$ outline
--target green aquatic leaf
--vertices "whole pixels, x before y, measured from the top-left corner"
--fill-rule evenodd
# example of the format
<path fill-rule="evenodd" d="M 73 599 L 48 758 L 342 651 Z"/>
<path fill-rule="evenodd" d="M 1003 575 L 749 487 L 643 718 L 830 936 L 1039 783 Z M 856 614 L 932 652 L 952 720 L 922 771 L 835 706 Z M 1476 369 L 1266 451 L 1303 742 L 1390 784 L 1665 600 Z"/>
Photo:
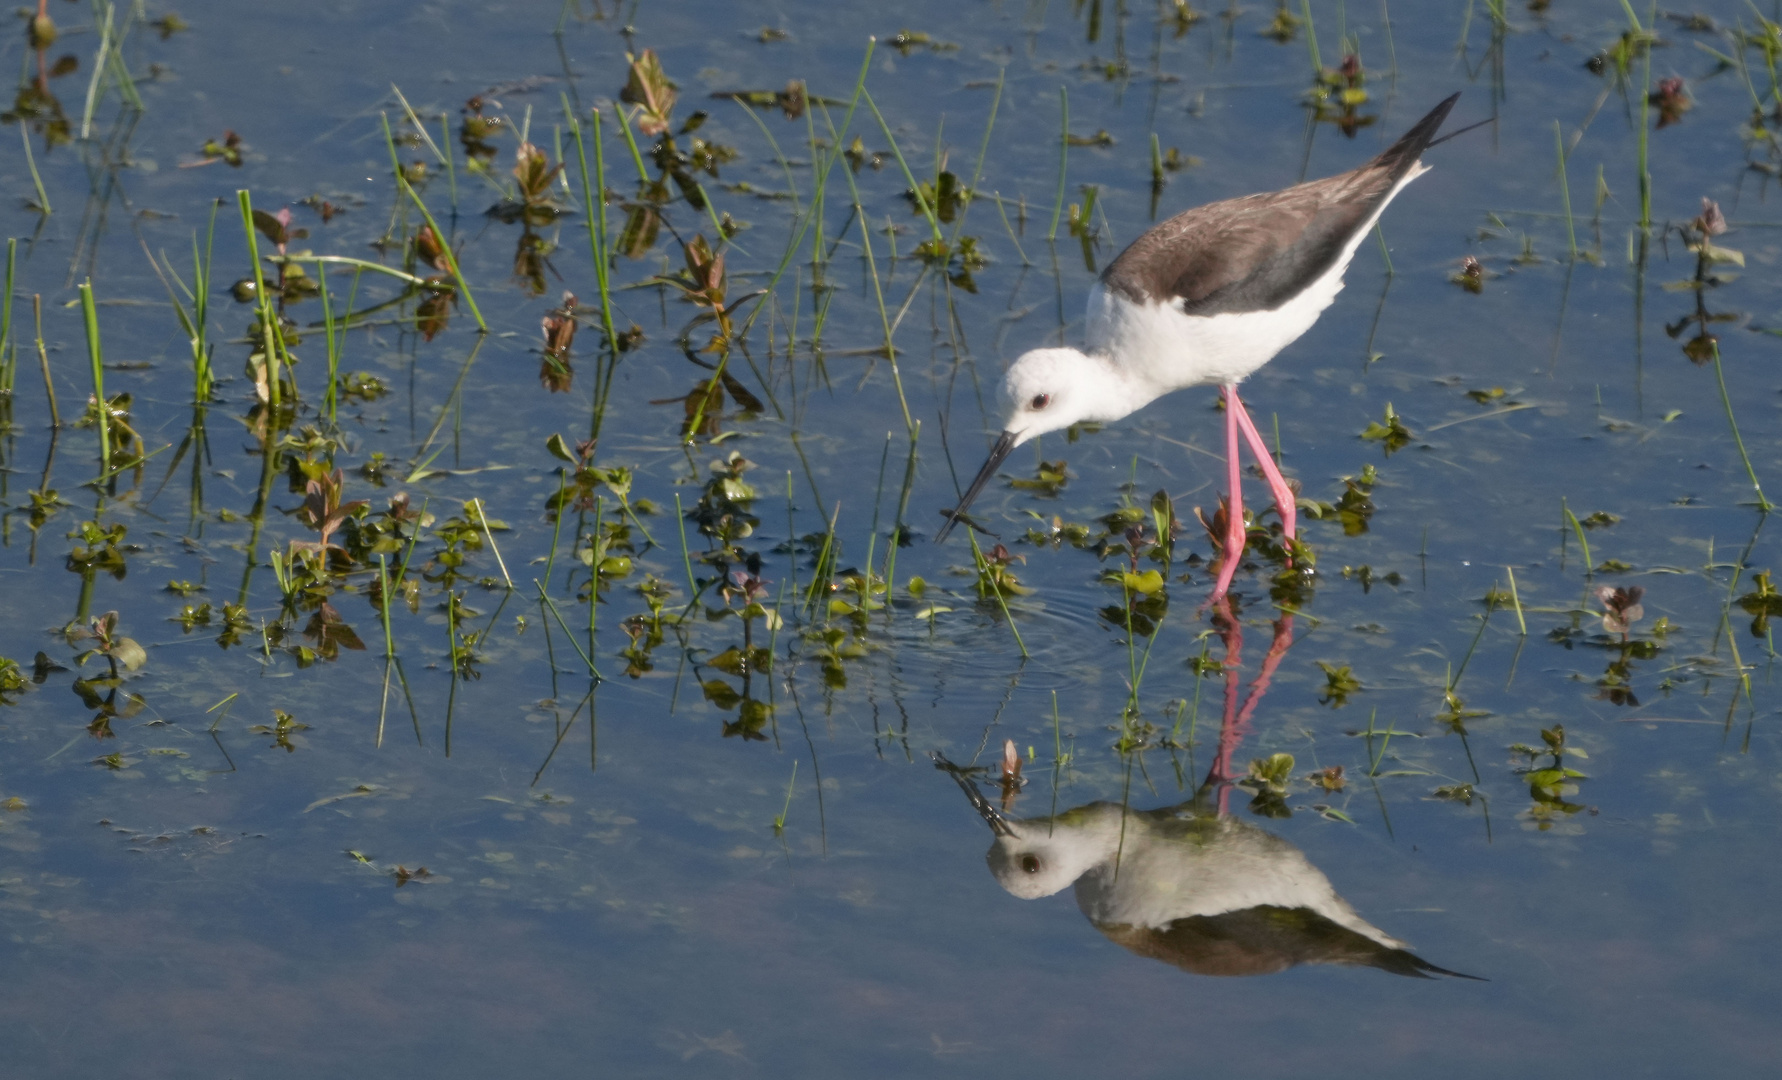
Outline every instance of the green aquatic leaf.
<path fill-rule="evenodd" d="M 1362 684 L 1352 675 L 1349 665 L 1338 667 L 1319 660 L 1317 665 L 1324 671 L 1327 683 L 1320 697 L 1320 703 L 1329 705 L 1333 708 L 1339 708 L 1347 704 L 1349 695 L 1362 690 Z"/>
<path fill-rule="evenodd" d="M 29 685 L 29 681 L 16 661 L 0 656 L 0 704 L 11 704 L 15 702 L 7 696 L 23 691 Z"/>
<path fill-rule="evenodd" d="M 1392 403 L 1387 402 L 1382 420 L 1370 422 L 1359 435 L 1363 440 L 1380 442 L 1388 456 L 1407 445 L 1414 437 L 1394 409 Z"/>
<path fill-rule="evenodd" d="M 1162 590 L 1166 584 L 1159 570 L 1152 569 L 1136 574 L 1128 572 L 1121 574 L 1121 581 L 1124 588 L 1132 593 L 1149 596 Z"/>
<path fill-rule="evenodd" d="M 1286 793 L 1296 761 L 1290 753 L 1276 753 L 1265 759 L 1256 759 L 1251 761 L 1247 778 L 1248 782 L 1259 784 L 1266 790 L 1279 794 Z"/>

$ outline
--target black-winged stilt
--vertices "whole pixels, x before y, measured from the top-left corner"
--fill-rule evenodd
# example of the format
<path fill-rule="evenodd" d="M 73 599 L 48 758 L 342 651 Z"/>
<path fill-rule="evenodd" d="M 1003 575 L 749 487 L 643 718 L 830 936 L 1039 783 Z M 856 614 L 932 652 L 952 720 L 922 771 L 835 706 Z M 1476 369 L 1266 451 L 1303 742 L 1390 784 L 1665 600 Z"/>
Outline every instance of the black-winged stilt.
<path fill-rule="evenodd" d="M 1237 385 L 1309 329 L 1342 288 L 1342 276 L 1361 242 L 1398 192 L 1427 169 L 1419 160 L 1460 95 L 1445 99 L 1386 151 L 1356 170 L 1272 192 L 1215 202 L 1179 214 L 1145 232 L 1107 267 L 1088 299 L 1085 349 L 1051 348 L 1028 351 L 1013 364 L 1002 382 L 1008 417 L 990 455 L 937 536 L 940 542 L 1015 447 L 1036 436 L 1081 422 L 1118 420 L 1171 391 L 1199 385 L 1221 384 L 1225 400 L 1229 504 L 1214 601 L 1226 595 L 1245 545 L 1239 462 L 1240 433 L 1264 472 L 1288 540 L 1296 535 L 1295 499 L 1238 396 Z"/>

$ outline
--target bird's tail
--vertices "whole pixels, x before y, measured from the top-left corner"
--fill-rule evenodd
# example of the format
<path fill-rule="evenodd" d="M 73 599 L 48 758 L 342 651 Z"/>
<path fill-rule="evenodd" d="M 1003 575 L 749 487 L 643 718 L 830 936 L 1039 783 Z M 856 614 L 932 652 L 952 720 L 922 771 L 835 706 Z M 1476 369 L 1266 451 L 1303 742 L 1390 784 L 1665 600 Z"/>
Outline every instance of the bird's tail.
<path fill-rule="evenodd" d="M 1396 142 L 1372 162 L 1373 167 L 1388 169 L 1395 181 L 1414 168 L 1423 151 L 1435 141 L 1435 136 L 1460 96 L 1457 92 L 1441 102 Z"/>

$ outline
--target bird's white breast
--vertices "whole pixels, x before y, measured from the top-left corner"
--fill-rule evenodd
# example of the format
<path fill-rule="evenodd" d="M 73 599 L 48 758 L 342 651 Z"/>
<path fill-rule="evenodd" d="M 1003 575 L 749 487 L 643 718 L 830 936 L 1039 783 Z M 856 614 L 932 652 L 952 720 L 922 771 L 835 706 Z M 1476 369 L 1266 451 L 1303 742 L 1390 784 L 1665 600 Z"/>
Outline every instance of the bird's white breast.
<path fill-rule="evenodd" d="M 1191 386 L 1240 382 L 1308 330 L 1341 289 L 1346 258 L 1306 291 L 1276 310 L 1189 317 L 1173 304 L 1153 303 L 1137 304 L 1097 283 L 1090 296 L 1087 335 L 1089 353 L 1109 355 L 1131 380 L 1147 388 L 1153 397 Z"/>

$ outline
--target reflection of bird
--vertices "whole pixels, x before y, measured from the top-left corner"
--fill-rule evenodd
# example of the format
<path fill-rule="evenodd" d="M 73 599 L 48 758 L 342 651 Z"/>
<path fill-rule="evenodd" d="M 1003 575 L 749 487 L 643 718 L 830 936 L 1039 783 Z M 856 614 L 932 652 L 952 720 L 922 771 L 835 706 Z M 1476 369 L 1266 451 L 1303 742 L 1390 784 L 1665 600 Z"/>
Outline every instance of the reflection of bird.
<path fill-rule="evenodd" d="M 1437 967 L 1410 953 L 1405 944 L 1362 919 L 1294 845 L 1245 822 L 1199 809 L 1192 803 L 1142 813 L 1100 801 L 1049 818 L 1011 819 L 992 806 L 963 772 L 937 754 L 936 765 L 951 773 L 996 835 L 986 858 L 993 874 L 1007 891 L 1026 900 L 1050 895 L 1074 883 L 1079 909 L 1106 937 L 1131 951 L 1202 975 L 1252 975 L 1276 972 L 1303 963 L 1369 966 L 1403 976 L 1475 978 Z"/>
<path fill-rule="evenodd" d="M 1385 152 L 1356 170 L 1274 192 L 1211 203 L 1182 213 L 1145 232 L 1108 266 L 1088 299 L 1085 351 L 1059 347 L 1029 351 L 1016 361 L 1002 382 L 1008 417 L 990 456 L 935 539 L 943 538 L 1015 447 L 1039 435 L 1085 421 L 1117 421 L 1170 391 L 1215 383 L 1224 387 L 1230 497 L 1221 570 L 1212 598 L 1225 595 L 1245 542 L 1238 461 L 1240 432 L 1266 476 L 1288 539 L 1295 537 L 1295 500 L 1237 395 L 1236 385 L 1309 329 L 1342 287 L 1342 275 L 1368 231 L 1403 186 L 1426 170 L 1419 160 L 1459 96 L 1444 100 Z"/>

